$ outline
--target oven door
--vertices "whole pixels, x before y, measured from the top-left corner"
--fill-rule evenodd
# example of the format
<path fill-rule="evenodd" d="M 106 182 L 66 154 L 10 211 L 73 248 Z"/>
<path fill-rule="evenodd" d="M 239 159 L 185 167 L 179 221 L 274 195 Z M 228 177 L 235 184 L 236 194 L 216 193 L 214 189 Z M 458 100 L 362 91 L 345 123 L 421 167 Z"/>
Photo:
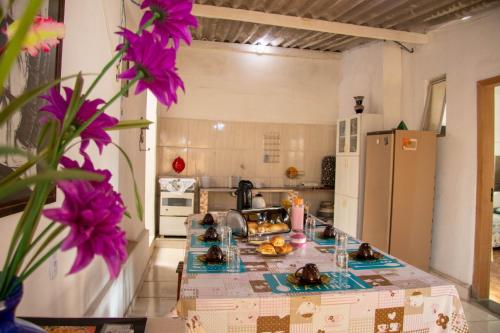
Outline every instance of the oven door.
<path fill-rule="evenodd" d="M 181 193 L 165 192 L 161 192 L 160 199 L 160 210 L 159 214 L 162 216 L 186 216 L 190 215 L 194 213 L 194 193 Z"/>

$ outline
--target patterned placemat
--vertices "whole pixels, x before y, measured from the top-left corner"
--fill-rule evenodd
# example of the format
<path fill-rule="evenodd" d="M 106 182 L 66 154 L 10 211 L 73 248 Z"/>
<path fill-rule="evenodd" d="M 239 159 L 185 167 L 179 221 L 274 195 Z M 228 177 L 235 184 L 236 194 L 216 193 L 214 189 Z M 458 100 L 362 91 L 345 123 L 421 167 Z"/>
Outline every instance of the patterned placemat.
<path fill-rule="evenodd" d="M 399 268 L 405 266 L 396 259 L 388 257 L 384 255 L 384 257 L 378 260 L 362 261 L 350 259 L 348 263 L 349 267 L 354 270 L 369 270 L 376 269 Z M 351 252 L 353 251 L 348 251 Z"/>
<path fill-rule="evenodd" d="M 323 231 L 319 232 L 316 231 L 314 234 L 314 237 L 311 237 L 315 243 L 322 246 L 329 245 L 336 245 L 336 239 L 325 239 L 321 238 L 322 232 Z M 349 237 L 348 242 L 348 244 L 359 244 L 361 243 L 357 240 L 351 237 Z"/>
<path fill-rule="evenodd" d="M 191 235 L 191 243 L 190 247 L 193 248 L 208 248 L 213 245 L 221 245 L 221 242 L 219 241 L 212 241 L 210 242 L 200 241 L 198 238 L 199 235 Z M 233 237 L 231 240 L 231 244 L 234 245 L 236 245 L 237 244 L 235 239 Z"/>
<path fill-rule="evenodd" d="M 330 277 L 330 282 L 327 284 L 323 284 L 312 286 L 299 286 L 291 283 L 287 280 L 287 276 L 291 273 L 268 273 L 262 274 L 273 293 L 295 293 L 326 292 L 348 290 L 369 289 L 373 287 L 349 272 L 344 273 L 338 272 L 321 272 Z"/>
<path fill-rule="evenodd" d="M 228 271 L 228 263 L 218 264 L 210 264 L 200 261 L 197 257 L 205 252 L 196 252 L 188 251 L 188 259 L 187 272 L 196 274 L 217 273 L 241 273 L 246 271 L 244 263 L 240 260 L 239 271 Z"/>

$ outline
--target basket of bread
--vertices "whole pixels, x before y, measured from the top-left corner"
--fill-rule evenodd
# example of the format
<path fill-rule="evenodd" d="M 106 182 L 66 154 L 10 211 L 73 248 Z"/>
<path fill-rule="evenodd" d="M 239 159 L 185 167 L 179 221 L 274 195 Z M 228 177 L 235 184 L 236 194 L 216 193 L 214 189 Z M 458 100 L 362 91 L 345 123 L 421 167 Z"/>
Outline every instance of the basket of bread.
<path fill-rule="evenodd" d="M 247 224 L 247 236 L 265 236 L 290 232 L 291 231 L 290 220 L 287 210 L 283 208 L 268 208 L 264 209 L 259 209 L 245 210 L 241 211 L 241 214 L 244 218 Z"/>
<path fill-rule="evenodd" d="M 294 250 L 293 246 L 289 243 L 285 241 L 284 237 L 280 236 L 275 236 L 268 241 L 264 242 L 255 250 L 264 256 L 271 256 L 271 257 L 288 255 L 290 253 Z"/>

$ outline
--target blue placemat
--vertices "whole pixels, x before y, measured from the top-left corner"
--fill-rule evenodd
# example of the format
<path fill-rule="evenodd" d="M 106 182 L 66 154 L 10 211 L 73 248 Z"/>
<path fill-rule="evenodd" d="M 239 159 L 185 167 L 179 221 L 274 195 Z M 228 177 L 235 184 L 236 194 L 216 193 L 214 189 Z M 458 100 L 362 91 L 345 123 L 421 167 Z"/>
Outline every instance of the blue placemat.
<path fill-rule="evenodd" d="M 191 225 L 191 229 L 207 229 L 212 225 L 206 225 L 200 224 L 200 220 L 192 220 Z M 213 224 L 213 226 L 216 226 L 216 224 Z"/>
<path fill-rule="evenodd" d="M 373 287 L 349 272 L 344 273 L 336 272 L 321 272 L 329 276 L 331 280 L 328 284 L 324 284 L 312 286 L 297 286 L 287 281 L 287 277 L 290 273 L 266 273 L 263 275 L 273 293 L 293 293 L 316 292 L 327 292 L 347 290 L 369 289 Z"/>
<path fill-rule="evenodd" d="M 388 257 L 384 255 L 384 257 L 378 260 L 365 261 L 361 261 L 350 259 L 348 263 L 349 267 L 354 270 L 363 270 L 380 269 L 397 268 L 405 266 L 396 259 Z M 351 252 L 353 251 L 348 251 Z"/>
<path fill-rule="evenodd" d="M 213 245 L 221 245 L 221 242 L 219 241 L 214 241 L 208 242 L 200 241 L 197 237 L 199 236 L 197 235 L 191 235 L 191 243 L 190 247 L 193 248 L 207 248 Z M 237 244 L 235 239 L 233 237 L 231 240 L 231 244 L 234 245 L 236 245 Z"/>
<path fill-rule="evenodd" d="M 221 264 L 210 264 L 202 262 L 198 260 L 197 256 L 205 253 L 201 252 L 191 252 L 191 250 L 188 254 L 188 258 L 187 271 L 189 273 L 201 274 L 212 273 L 237 273 L 235 272 L 228 272 L 228 264 L 225 263 Z M 244 263 L 240 260 L 240 264 L 239 273 L 246 271 Z"/>
<path fill-rule="evenodd" d="M 333 239 L 324 239 L 319 237 L 322 233 L 323 232 L 318 232 L 316 231 L 315 233 L 314 242 L 319 245 L 323 246 L 328 245 L 336 245 L 336 239 L 332 238 Z M 359 244 L 361 243 L 357 240 L 351 237 L 349 237 L 348 240 L 348 244 Z"/>

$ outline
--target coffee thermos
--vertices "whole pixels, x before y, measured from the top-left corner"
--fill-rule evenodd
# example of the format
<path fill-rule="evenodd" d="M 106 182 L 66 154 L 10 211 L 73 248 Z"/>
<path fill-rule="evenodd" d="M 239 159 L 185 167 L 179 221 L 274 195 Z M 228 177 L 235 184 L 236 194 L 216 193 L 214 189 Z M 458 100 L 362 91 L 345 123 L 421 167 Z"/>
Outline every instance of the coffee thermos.
<path fill-rule="evenodd" d="M 238 184 L 238 189 L 236 190 L 237 202 L 237 210 L 251 209 L 252 207 L 252 191 L 253 185 L 251 181 L 247 180 L 241 180 Z"/>

